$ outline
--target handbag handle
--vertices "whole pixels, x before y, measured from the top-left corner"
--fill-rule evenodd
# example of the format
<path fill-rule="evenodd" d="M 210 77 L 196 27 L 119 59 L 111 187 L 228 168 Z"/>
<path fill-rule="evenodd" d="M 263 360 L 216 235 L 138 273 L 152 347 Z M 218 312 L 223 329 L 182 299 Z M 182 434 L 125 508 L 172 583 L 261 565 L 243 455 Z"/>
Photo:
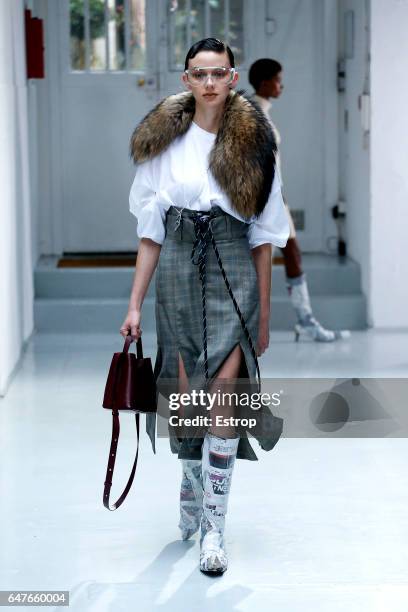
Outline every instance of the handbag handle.
<path fill-rule="evenodd" d="M 143 359 L 143 356 L 142 341 L 140 336 L 139 338 L 136 342 L 137 355 L 137 359 Z M 125 339 L 125 343 L 124 345 L 123 352 L 127 353 L 129 352 L 129 348 L 131 344 L 135 339 L 129 334 L 128 334 Z"/>
<path fill-rule="evenodd" d="M 130 476 L 124 490 L 116 502 L 110 507 L 109 502 L 110 498 L 110 494 L 118 444 L 120 432 L 120 423 L 118 410 L 112 410 L 113 419 L 112 420 L 112 432 L 108 463 L 104 485 L 103 504 L 108 510 L 113 511 L 117 509 L 124 501 L 132 485 L 137 465 L 139 449 L 139 440 L 140 432 L 139 413 L 135 413 L 135 417 L 137 434 L 137 447 L 136 454 Z M 123 352 L 128 354 L 130 345 L 135 340 L 129 333 L 126 337 Z M 137 352 L 137 359 L 143 359 L 143 354 L 141 336 L 136 342 Z"/>

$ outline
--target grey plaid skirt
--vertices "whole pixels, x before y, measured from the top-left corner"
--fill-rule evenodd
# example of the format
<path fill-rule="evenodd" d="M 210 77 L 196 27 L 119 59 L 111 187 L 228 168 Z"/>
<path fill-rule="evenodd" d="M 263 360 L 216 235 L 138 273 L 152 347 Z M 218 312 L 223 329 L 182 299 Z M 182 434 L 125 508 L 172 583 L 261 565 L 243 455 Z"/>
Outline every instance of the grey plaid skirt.
<path fill-rule="evenodd" d="M 257 380 L 257 369 L 254 354 L 259 326 L 259 299 L 257 275 L 247 237 L 248 225 L 225 212 L 218 205 L 211 208 L 211 229 L 222 264 L 232 292 L 241 312 L 252 343 L 252 348 L 225 283 L 215 251 L 208 235 L 198 244 L 197 211 L 171 206 L 166 215 L 166 233 L 156 271 L 155 285 L 156 293 L 155 309 L 157 340 L 157 355 L 153 372 L 159 389 L 161 380 L 178 381 L 178 353 L 182 358 L 188 379 L 194 381 L 194 388 L 205 386 L 206 376 L 212 378 L 237 344 L 241 346 L 244 358 L 238 379 L 247 379 L 252 386 Z M 202 437 L 178 438 L 168 428 L 171 451 L 181 459 L 201 459 Z M 257 436 L 252 433 L 264 450 L 272 450 L 282 433 L 282 420 L 270 414 L 268 433 Z M 236 458 L 258 460 L 256 455 L 246 435 L 241 435 Z M 199 270 L 200 249 L 205 242 L 205 304 L 206 320 L 203 321 L 202 286 Z M 155 452 L 156 414 L 147 414 L 146 429 Z M 205 354 L 203 343 L 203 328 L 205 324 L 206 329 L 207 349 Z"/>

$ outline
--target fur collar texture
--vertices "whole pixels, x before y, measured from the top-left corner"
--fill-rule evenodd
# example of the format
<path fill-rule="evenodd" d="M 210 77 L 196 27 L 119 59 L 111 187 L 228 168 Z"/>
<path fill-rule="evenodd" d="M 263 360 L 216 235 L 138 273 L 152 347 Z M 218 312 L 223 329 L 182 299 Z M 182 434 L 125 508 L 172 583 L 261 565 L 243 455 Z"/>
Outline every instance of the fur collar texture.
<path fill-rule="evenodd" d="M 257 103 L 244 97 L 245 90 L 231 91 L 225 102 L 225 108 L 219 129 L 209 157 L 209 168 L 221 188 L 229 198 L 232 206 L 243 218 L 258 217 L 264 209 L 269 196 L 273 181 L 275 169 L 276 142 L 270 124 Z M 145 116 L 135 129 L 131 137 L 130 152 L 135 163 L 143 162 L 156 156 L 165 150 L 174 139 L 186 133 L 190 126 L 195 112 L 195 100 L 192 93 L 188 91 L 166 97 Z"/>

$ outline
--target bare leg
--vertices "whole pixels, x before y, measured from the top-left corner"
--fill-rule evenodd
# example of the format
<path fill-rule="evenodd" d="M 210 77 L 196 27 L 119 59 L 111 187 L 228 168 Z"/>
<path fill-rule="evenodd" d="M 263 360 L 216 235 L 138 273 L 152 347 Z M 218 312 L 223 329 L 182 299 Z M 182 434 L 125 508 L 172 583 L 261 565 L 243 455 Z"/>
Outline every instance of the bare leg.
<path fill-rule="evenodd" d="M 229 403 L 229 393 L 233 394 L 236 386 L 234 380 L 238 378 L 241 362 L 243 357 L 240 345 L 236 345 L 217 372 L 208 392 L 215 393 L 219 392 L 220 402 L 216 401 L 210 412 L 212 419 L 212 424 L 208 431 L 212 434 L 224 438 L 232 438 L 236 437 L 235 427 L 231 425 L 216 425 L 216 416 L 229 417 L 234 416 L 236 412 L 235 408 L 236 404 L 233 400 Z"/>
<path fill-rule="evenodd" d="M 183 361 L 180 353 L 178 354 L 179 360 L 179 393 L 187 393 L 188 391 L 188 380 Z"/>

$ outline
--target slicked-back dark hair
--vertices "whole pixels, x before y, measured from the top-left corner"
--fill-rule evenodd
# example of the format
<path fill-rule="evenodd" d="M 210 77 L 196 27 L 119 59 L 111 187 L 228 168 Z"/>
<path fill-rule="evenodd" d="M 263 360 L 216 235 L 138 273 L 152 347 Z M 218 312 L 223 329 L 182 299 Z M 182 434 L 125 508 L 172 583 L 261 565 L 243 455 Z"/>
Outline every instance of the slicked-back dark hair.
<path fill-rule="evenodd" d="M 283 69 L 281 64 L 277 61 L 273 59 L 267 58 L 262 58 L 255 61 L 251 66 L 249 70 L 248 77 L 249 82 L 255 90 L 258 90 L 263 80 L 268 80 L 276 76 Z"/>
<path fill-rule="evenodd" d="M 222 53 L 227 52 L 231 68 L 235 67 L 235 61 L 233 53 L 228 45 L 220 40 L 216 38 L 211 37 L 198 41 L 192 45 L 187 54 L 185 60 L 185 69 L 188 70 L 188 64 L 189 60 L 195 57 L 199 52 L 204 51 L 213 51 L 217 53 Z"/>

